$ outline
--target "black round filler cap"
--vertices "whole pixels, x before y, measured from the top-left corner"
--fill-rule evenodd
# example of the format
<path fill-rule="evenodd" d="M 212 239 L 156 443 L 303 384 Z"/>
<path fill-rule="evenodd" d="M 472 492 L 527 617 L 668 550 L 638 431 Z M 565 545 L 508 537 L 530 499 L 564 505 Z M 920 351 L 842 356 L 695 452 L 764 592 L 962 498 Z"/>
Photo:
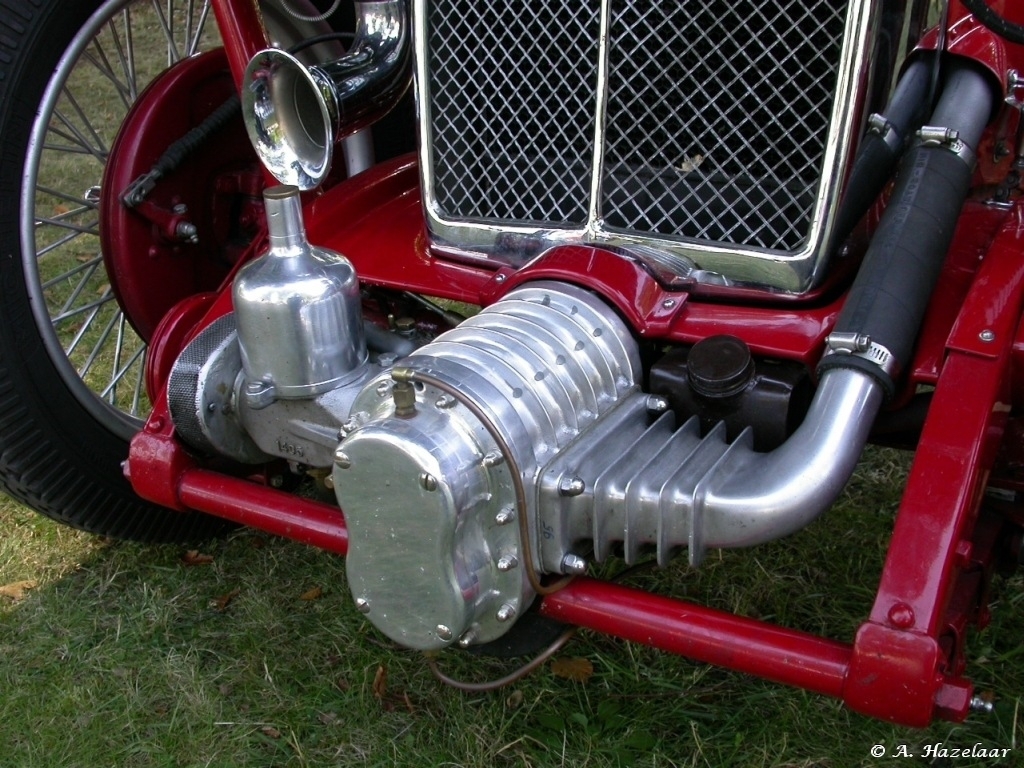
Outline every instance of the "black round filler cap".
<path fill-rule="evenodd" d="M 731 397 L 740 393 L 752 378 L 754 371 L 754 366 L 749 347 L 740 338 L 730 335 L 718 335 L 703 339 L 692 347 L 687 358 L 687 372 L 690 385 L 695 393 L 706 398 L 719 399 Z"/>

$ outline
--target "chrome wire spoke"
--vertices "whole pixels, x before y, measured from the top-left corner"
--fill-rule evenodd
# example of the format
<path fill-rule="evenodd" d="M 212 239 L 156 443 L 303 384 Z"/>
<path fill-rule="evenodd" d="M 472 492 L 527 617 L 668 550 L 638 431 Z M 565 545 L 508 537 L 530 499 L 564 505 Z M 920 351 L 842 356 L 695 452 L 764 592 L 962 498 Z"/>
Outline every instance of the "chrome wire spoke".
<path fill-rule="evenodd" d="M 81 279 L 70 295 L 65 301 L 58 313 L 58 318 L 65 316 L 71 316 L 65 314 L 72 308 L 99 267 L 99 261 L 88 269 L 83 271 L 87 272 Z"/>
<path fill-rule="evenodd" d="M 38 192 L 58 198 L 67 202 L 82 205 L 89 209 L 94 210 L 98 208 L 98 203 L 83 196 L 75 196 L 50 187 L 37 184 L 36 189 Z"/>
<path fill-rule="evenodd" d="M 130 414 L 137 417 L 140 413 L 140 407 L 143 389 L 144 378 L 148 348 L 144 346 L 141 349 L 142 355 L 136 375 L 135 384 L 130 409 Z"/>
<path fill-rule="evenodd" d="M 100 154 L 104 161 L 109 154 L 108 147 L 93 125 L 68 87 L 63 88 L 63 96 L 70 104 L 84 126 L 93 137 Z"/>
<path fill-rule="evenodd" d="M 62 138 L 81 148 L 86 153 L 91 155 L 101 163 L 105 163 L 106 159 L 105 152 L 90 145 L 86 139 L 78 130 L 64 115 L 60 110 L 54 109 L 54 117 L 57 119 L 68 129 L 69 133 L 67 133 L 54 126 L 49 127 L 49 132 Z"/>
<path fill-rule="evenodd" d="M 124 27 L 125 41 L 125 59 L 129 72 L 128 79 L 131 84 L 136 98 L 138 94 L 137 74 L 134 39 L 131 20 L 131 13 L 129 9 L 125 9 L 122 13 L 122 19 Z"/>
<path fill-rule="evenodd" d="M 111 333 L 116 325 L 118 318 L 123 314 L 117 311 L 110 319 L 102 331 L 98 340 L 94 345 L 85 363 L 77 370 L 80 377 L 85 378 L 99 358 Z"/>
<path fill-rule="evenodd" d="M 181 58 L 171 27 L 158 0 L 152 0 L 152 5 L 155 10 L 166 40 L 168 47 L 168 66 L 178 62 Z"/>
<path fill-rule="evenodd" d="M 82 233 L 78 232 L 72 232 L 55 241 L 36 250 L 36 256 L 37 262 L 43 256 L 58 250 L 64 246 L 78 238 L 82 237 Z M 43 226 L 41 222 L 37 222 L 39 226 Z"/>
<path fill-rule="evenodd" d="M 99 266 L 103 259 L 102 253 L 57 276 L 41 284 L 44 290 L 55 286 L 84 271 L 89 269 L 90 267 L 95 268 Z"/>
<path fill-rule="evenodd" d="M 130 88 L 119 80 L 105 54 L 98 40 L 94 42 L 95 53 L 88 50 L 83 53 L 83 58 L 88 61 L 105 77 L 114 85 L 115 90 L 120 98 L 126 109 L 130 107 L 131 97 Z"/>
<path fill-rule="evenodd" d="M 70 360 L 79 345 L 93 327 L 93 324 L 103 307 L 107 302 L 104 301 L 98 305 L 87 307 L 92 310 L 87 318 L 86 318 L 65 350 Z"/>
<path fill-rule="evenodd" d="M 139 347 L 129 358 L 123 367 L 119 367 L 125 341 L 122 335 L 125 320 L 122 313 L 120 322 L 115 361 L 115 367 L 112 373 L 111 380 L 100 396 L 104 398 L 110 397 L 113 404 L 117 388 L 120 383 L 130 372 L 135 365 L 142 357 L 145 351 L 145 347 Z"/>
<path fill-rule="evenodd" d="M 98 220 L 86 225 L 82 225 L 74 224 L 70 222 L 51 217 L 37 217 L 36 221 L 43 224 L 75 231 L 83 234 L 98 235 Z"/>
<path fill-rule="evenodd" d="M 117 56 L 118 63 L 124 76 L 124 86 L 127 97 L 126 107 L 137 99 L 138 92 L 135 74 L 134 63 L 129 60 L 129 51 L 122 42 L 115 23 L 112 19 L 106 26 L 112 41 L 112 44 Z"/>
<path fill-rule="evenodd" d="M 71 318 L 95 308 L 101 307 L 114 299 L 113 292 L 109 288 L 103 293 L 99 299 L 67 311 L 63 312 L 52 318 L 52 324 L 55 326 Z"/>
<path fill-rule="evenodd" d="M 206 25 L 209 15 L 211 6 L 209 0 L 206 0 L 203 4 L 199 17 L 196 24 L 194 35 L 188 48 L 188 55 L 192 56 L 197 53 Z M 189 18 L 191 19 L 192 15 L 192 4 L 190 0 Z"/>

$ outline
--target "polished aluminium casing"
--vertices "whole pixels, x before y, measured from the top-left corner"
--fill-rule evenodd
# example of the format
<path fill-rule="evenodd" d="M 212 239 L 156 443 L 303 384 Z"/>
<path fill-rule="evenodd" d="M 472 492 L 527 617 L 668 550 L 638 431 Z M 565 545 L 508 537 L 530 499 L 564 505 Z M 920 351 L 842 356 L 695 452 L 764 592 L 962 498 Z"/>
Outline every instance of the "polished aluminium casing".
<path fill-rule="evenodd" d="M 492 260 L 517 268 L 555 244 L 583 242 L 606 245 L 644 262 L 666 282 L 701 281 L 738 284 L 795 294 L 812 290 L 823 278 L 837 205 L 867 107 L 871 59 L 883 4 L 874 0 L 803 0 L 644 4 L 629 0 L 591 0 L 570 4 L 550 0 L 525 7 L 497 4 L 479 8 L 451 0 L 414 0 L 416 82 L 420 96 L 421 168 L 426 216 L 434 247 L 462 258 Z"/>
<path fill-rule="evenodd" d="M 368 356 L 364 333 L 359 284 L 353 265 L 341 254 L 311 245 L 306 238 L 298 189 L 284 184 L 264 191 L 269 239 L 269 251 L 241 269 L 233 284 L 233 300 L 246 385 L 245 394 L 251 405 L 268 404 L 276 399 L 307 398 L 334 388 L 359 375 Z"/>
<path fill-rule="evenodd" d="M 352 405 L 352 427 L 340 443 L 333 473 L 335 490 L 346 519 L 350 544 L 345 568 L 355 602 L 377 628 L 404 646 L 427 651 L 462 640 L 465 644 L 490 641 L 502 635 L 533 599 L 517 512 L 519 504 L 510 472 L 519 472 L 531 498 L 537 471 L 586 428 L 638 386 L 641 373 L 638 349 L 625 324 L 592 294 L 567 284 L 539 283 L 520 288 L 401 361 L 403 370 L 427 373 L 479 407 L 510 448 L 512 456 L 505 456 L 477 415 L 457 399 L 426 383 L 415 388 L 415 412 L 399 414 L 391 377 L 386 374 L 369 383 Z M 533 540 L 539 536 L 536 514 L 526 519 Z"/>

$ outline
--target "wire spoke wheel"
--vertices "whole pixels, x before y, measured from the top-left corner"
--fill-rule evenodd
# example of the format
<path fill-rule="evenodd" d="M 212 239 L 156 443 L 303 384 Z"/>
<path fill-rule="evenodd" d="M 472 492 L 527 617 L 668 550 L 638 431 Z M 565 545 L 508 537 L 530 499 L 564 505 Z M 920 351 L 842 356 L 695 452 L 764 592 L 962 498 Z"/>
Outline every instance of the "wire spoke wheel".
<path fill-rule="evenodd" d="M 151 408 L 144 386 L 146 346 L 120 308 L 104 264 L 99 237 L 101 184 L 113 141 L 126 115 L 146 86 L 166 68 L 220 44 L 208 0 L 136 0 L 112 0 L 103 4 L 72 39 L 48 84 L 34 124 L 26 156 L 20 224 L 25 277 L 40 334 L 65 384 L 94 416 L 115 433 L 127 437 L 136 431 Z"/>

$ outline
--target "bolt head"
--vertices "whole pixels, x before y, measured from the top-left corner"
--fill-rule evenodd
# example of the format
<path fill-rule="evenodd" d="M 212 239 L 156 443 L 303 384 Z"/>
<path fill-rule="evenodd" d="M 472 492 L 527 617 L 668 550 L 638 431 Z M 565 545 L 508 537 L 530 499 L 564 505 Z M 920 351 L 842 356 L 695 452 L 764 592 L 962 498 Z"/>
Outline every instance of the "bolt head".
<path fill-rule="evenodd" d="M 496 616 L 497 620 L 503 623 L 512 620 L 516 615 L 516 607 L 510 603 L 504 603 L 498 610 Z"/>
<path fill-rule="evenodd" d="M 476 639 L 477 634 L 473 629 L 469 629 L 459 638 L 458 643 L 459 646 L 464 649 L 470 647 Z"/>
<path fill-rule="evenodd" d="M 455 398 L 448 394 L 442 394 L 435 402 L 435 406 L 439 409 L 447 409 L 455 406 L 457 402 Z"/>
<path fill-rule="evenodd" d="M 995 340 L 996 336 L 994 331 L 990 329 L 985 329 L 979 333 L 979 338 L 982 342 L 989 343 Z"/>
<path fill-rule="evenodd" d="M 654 414 L 659 414 L 668 410 L 670 404 L 666 398 L 660 395 L 649 395 L 646 402 L 646 407 L 649 413 Z"/>
<path fill-rule="evenodd" d="M 423 489 L 429 492 L 436 491 L 438 484 L 437 479 L 431 474 L 425 472 L 420 474 L 419 479 L 420 484 Z"/>
<path fill-rule="evenodd" d="M 363 614 L 368 614 L 370 611 L 370 605 L 368 601 L 364 598 L 357 598 L 355 601 L 356 606 L 358 611 Z"/>
<path fill-rule="evenodd" d="M 508 572 L 516 568 L 519 564 L 516 556 L 510 554 L 502 556 L 498 561 L 497 566 L 498 570 L 502 572 Z"/>
<path fill-rule="evenodd" d="M 454 633 L 447 625 L 439 624 L 436 628 L 436 633 L 439 638 L 444 641 L 450 641 L 454 637 Z"/>
<path fill-rule="evenodd" d="M 351 467 L 351 459 L 344 451 L 339 448 L 334 452 L 334 462 L 337 467 L 344 469 Z"/>
<path fill-rule="evenodd" d="M 504 462 L 504 458 L 500 451 L 491 451 L 484 455 L 482 462 L 484 466 L 489 468 L 497 466 Z"/>
<path fill-rule="evenodd" d="M 562 497 L 573 497 L 581 495 L 586 489 L 585 481 L 578 477 L 568 477 L 561 480 L 559 487 L 559 492 Z"/>
<path fill-rule="evenodd" d="M 588 566 L 585 559 L 577 555 L 569 553 L 563 557 L 561 565 L 563 574 L 582 575 L 586 572 Z"/>
<path fill-rule="evenodd" d="M 888 613 L 888 619 L 893 626 L 899 629 L 909 629 L 914 623 L 916 618 L 912 606 L 902 602 L 898 602 L 892 605 Z"/>
<path fill-rule="evenodd" d="M 382 381 L 378 383 L 375 389 L 376 394 L 382 398 L 387 397 L 391 394 L 392 385 L 390 381 Z"/>
<path fill-rule="evenodd" d="M 495 517 L 495 523 L 500 526 L 503 526 L 514 522 L 516 518 L 515 510 L 510 507 L 500 510 Z"/>

